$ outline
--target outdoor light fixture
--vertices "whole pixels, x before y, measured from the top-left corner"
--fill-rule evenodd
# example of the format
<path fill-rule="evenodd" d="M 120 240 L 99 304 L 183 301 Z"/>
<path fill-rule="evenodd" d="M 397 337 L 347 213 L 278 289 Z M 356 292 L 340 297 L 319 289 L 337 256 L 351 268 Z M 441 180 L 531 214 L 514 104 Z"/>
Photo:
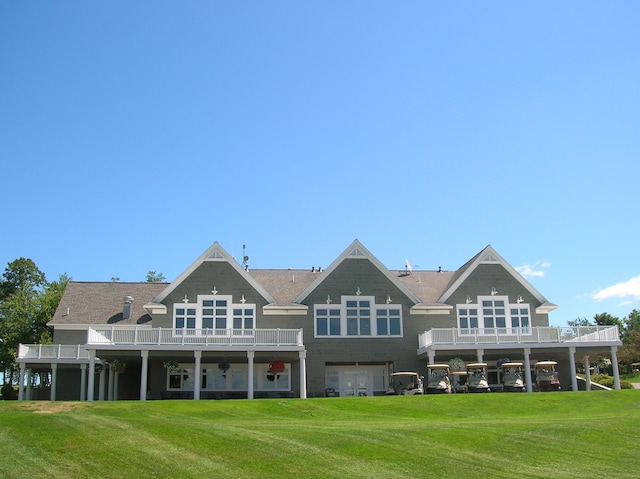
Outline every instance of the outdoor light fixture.
<path fill-rule="evenodd" d="M 189 300 L 187 294 L 185 293 L 183 300 L 182 300 L 185 304 L 189 302 Z"/>
<path fill-rule="evenodd" d="M 491 295 L 494 296 L 498 293 L 497 289 L 494 287 L 492 287 L 491 291 Z"/>
<path fill-rule="evenodd" d="M 524 301 L 522 295 L 518 295 L 517 298 L 517 302 L 518 304 L 523 302 Z"/>
<path fill-rule="evenodd" d="M 392 301 L 390 295 L 388 295 L 386 300 L 386 304 L 390 304 Z"/>
<path fill-rule="evenodd" d="M 466 304 L 468 304 L 472 303 L 472 299 L 471 296 L 468 295 L 466 298 Z"/>

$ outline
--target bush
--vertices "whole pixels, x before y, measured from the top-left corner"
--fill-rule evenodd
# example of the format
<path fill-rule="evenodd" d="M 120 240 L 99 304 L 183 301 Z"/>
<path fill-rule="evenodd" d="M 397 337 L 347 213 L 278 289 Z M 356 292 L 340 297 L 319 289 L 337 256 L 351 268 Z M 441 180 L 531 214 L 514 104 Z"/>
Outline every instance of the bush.
<path fill-rule="evenodd" d="M 17 399 L 18 394 L 14 388 L 11 384 L 4 384 L 0 390 L 1 396 L 2 394 L 3 399 L 8 400 L 12 400 Z"/>
<path fill-rule="evenodd" d="M 614 379 L 612 376 L 605 374 L 599 374 L 591 376 L 591 381 L 612 389 L 614 388 Z M 634 389 L 633 385 L 629 381 L 621 380 L 620 385 L 621 389 Z"/>

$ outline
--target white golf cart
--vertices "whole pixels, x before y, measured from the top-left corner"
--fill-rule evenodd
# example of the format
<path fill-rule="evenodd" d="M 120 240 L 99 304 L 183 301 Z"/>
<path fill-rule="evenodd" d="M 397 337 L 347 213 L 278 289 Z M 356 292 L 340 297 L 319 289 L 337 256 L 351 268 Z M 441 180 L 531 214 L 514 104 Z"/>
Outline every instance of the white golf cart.
<path fill-rule="evenodd" d="M 539 391 L 557 391 L 561 390 L 558 374 L 556 370 L 557 362 L 555 361 L 540 361 L 535 364 L 536 390 Z"/>
<path fill-rule="evenodd" d="M 488 384 L 487 375 L 487 363 L 472 363 L 467 365 L 467 387 L 469 392 L 489 392 L 491 391 Z"/>
<path fill-rule="evenodd" d="M 502 381 L 503 391 L 508 392 L 524 392 L 526 388 L 524 381 L 524 372 L 522 363 L 512 362 L 508 362 L 506 363 L 502 363 L 501 367 L 502 371 Z"/>
<path fill-rule="evenodd" d="M 415 372 L 397 372 L 390 375 L 390 383 L 386 393 L 388 395 L 424 395 L 423 378 L 424 377 Z"/>
<path fill-rule="evenodd" d="M 452 388 L 450 378 L 450 369 L 448 364 L 431 364 L 427 366 L 428 370 L 427 393 L 452 393 Z"/>
<path fill-rule="evenodd" d="M 452 371 L 450 375 L 452 384 L 452 391 L 456 393 L 464 393 L 468 392 L 467 371 Z"/>

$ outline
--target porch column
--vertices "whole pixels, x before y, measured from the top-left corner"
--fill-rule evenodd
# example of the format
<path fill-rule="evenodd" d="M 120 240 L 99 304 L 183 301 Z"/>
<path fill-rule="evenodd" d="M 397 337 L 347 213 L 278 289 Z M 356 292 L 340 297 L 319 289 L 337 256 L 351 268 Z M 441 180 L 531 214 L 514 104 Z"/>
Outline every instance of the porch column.
<path fill-rule="evenodd" d="M 26 367 L 25 363 L 20 363 L 19 366 L 18 388 L 18 400 L 23 400 L 25 399 L 24 395 L 25 395 L 24 387 L 25 371 Z"/>
<path fill-rule="evenodd" d="M 526 388 L 527 392 L 531 393 L 533 391 L 532 384 L 530 357 L 531 349 L 529 348 L 524 348 L 524 360 L 525 372 Z"/>
<path fill-rule="evenodd" d="M 255 351 L 247 351 L 248 365 L 248 384 L 247 399 L 254 399 L 254 361 Z"/>
<path fill-rule="evenodd" d="M 121 374 L 117 371 L 114 372 L 114 376 L 113 395 L 112 400 L 117 401 L 119 397 L 119 374 Z"/>
<path fill-rule="evenodd" d="M 484 349 L 477 349 L 477 362 L 479 363 L 483 363 L 484 361 L 483 362 Z"/>
<path fill-rule="evenodd" d="M 80 397 L 80 401 L 86 401 L 87 383 L 86 373 L 87 369 L 87 364 L 81 364 L 80 367 L 81 376 Z"/>
<path fill-rule="evenodd" d="M 578 391 L 577 374 L 576 368 L 575 357 L 576 347 L 569 347 L 569 355 L 571 374 L 571 379 L 572 391 Z"/>
<path fill-rule="evenodd" d="M 101 361 L 102 368 L 101 369 L 99 379 L 99 386 L 98 397 L 99 401 L 104 401 L 105 399 L 106 374 L 106 370 L 107 366 L 105 362 L 106 361 Z"/>
<path fill-rule="evenodd" d="M 107 398 L 108 401 L 113 401 L 114 397 L 114 381 L 115 373 L 111 368 L 111 366 L 107 363 L 106 365 L 109 369 L 108 373 L 109 373 L 108 381 Z"/>
<path fill-rule="evenodd" d="M 200 400 L 201 380 L 202 374 L 201 367 L 201 363 L 202 351 L 197 349 L 194 353 L 195 362 L 194 367 L 194 393 L 193 400 Z"/>
<path fill-rule="evenodd" d="M 612 345 L 611 350 L 611 357 L 612 367 L 614 375 L 614 387 L 617 391 L 621 389 L 620 380 L 619 369 L 617 357 L 617 347 Z"/>
<path fill-rule="evenodd" d="M 591 391 L 591 376 L 590 369 L 589 356 L 585 355 L 583 359 L 585 370 L 586 387 L 586 391 Z"/>
<path fill-rule="evenodd" d="M 429 364 L 435 364 L 435 351 L 430 351 L 432 350 L 428 351 Z"/>
<path fill-rule="evenodd" d="M 33 373 L 32 375 L 32 369 L 27 369 L 26 372 L 26 380 L 27 378 L 26 385 L 26 397 L 27 401 L 32 399 L 32 388 L 31 386 Z"/>
<path fill-rule="evenodd" d="M 299 351 L 300 375 L 300 386 L 299 384 L 300 392 L 300 399 L 307 399 L 306 380 L 306 351 Z"/>
<path fill-rule="evenodd" d="M 95 371 L 95 350 L 88 350 L 89 360 L 88 367 L 89 369 L 88 374 L 87 397 L 87 401 L 94 401 L 94 393 Z"/>
<path fill-rule="evenodd" d="M 141 368 L 140 391 L 140 400 L 142 401 L 146 400 L 147 385 L 148 367 L 148 362 L 149 350 L 141 350 L 141 361 L 142 359 Z"/>
<path fill-rule="evenodd" d="M 57 367 L 57 363 L 52 363 L 51 365 L 52 373 L 51 378 L 50 399 L 51 401 L 55 401 L 56 399 Z"/>

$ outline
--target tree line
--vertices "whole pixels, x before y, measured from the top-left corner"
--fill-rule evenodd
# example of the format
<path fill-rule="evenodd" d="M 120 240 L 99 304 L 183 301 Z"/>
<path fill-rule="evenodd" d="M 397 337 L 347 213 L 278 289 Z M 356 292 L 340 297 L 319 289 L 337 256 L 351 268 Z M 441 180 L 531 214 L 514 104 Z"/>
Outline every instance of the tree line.
<path fill-rule="evenodd" d="M 46 325 L 53 317 L 67 285 L 71 279 L 67 274 L 61 274 L 56 281 L 47 281 L 45 275 L 31 259 L 21 257 L 8 263 L 0 281 L 0 372 L 6 385 L 16 382 L 18 369 L 16 360 L 19 344 L 52 344 L 52 329 Z M 146 278 L 146 282 L 162 282 L 166 279 L 163 274 L 149 271 Z M 33 379 L 43 385 L 48 384 L 49 378 L 48 374 Z"/>

